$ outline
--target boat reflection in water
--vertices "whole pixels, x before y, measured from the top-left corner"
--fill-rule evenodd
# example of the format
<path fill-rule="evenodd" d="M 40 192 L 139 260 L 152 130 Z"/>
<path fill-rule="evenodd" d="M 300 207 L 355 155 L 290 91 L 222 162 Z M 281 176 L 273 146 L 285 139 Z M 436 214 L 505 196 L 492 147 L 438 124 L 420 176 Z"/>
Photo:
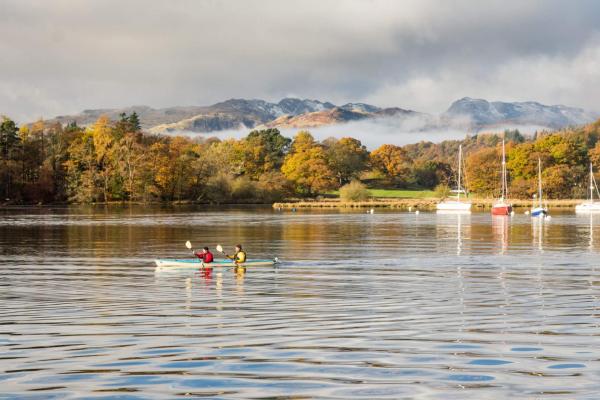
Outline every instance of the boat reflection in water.
<path fill-rule="evenodd" d="M 463 250 L 463 240 L 466 234 L 468 237 L 468 233 L 462 231 L 466 229 L 470 230 L 471 224 L 471 210 L 437 210 L 437 226 L 439 231 L 438 236 L 439 243 L 448 243 L 446 242 L 454 238 L 456 245 L 456 255 L 461 255 Z"/>
<path fill-rule="evenodd" d="M 532 229 L 532 244 L 535 249 L 536 246 L 539 251 L 543 251 L 543 242 L 546 230 L 548 226 L 547 221 L 543 218 L 531 218 L 532 225 L 531 223 Z"/>
<path fill-rule="evenodd" d="M 509 217 L 506 215 L 492 215 L 492 232 L 495 242 L 499 244 L 500 254 L 504 254 L 508 247 L 508 235 Z"/>

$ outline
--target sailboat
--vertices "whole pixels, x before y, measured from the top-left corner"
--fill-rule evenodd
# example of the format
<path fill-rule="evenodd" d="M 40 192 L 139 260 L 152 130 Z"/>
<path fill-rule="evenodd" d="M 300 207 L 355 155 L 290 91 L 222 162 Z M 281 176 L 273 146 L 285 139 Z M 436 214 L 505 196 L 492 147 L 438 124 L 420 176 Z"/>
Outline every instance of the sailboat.
<path fill-rule="evenodd" d="M 507 183 L 506 159 L 505 154 L 505 143 L 503 138 L 502 145 L 502 188 L 501 197 L 493 204 L 492 209 L 492 215 L 510 215 L 512 212 L 512 205 L 506 202 L 507 194 L 508 194 Z"/>
<path fill-rule="evenodd" d="M 436 207 L 438 211 L 468 212 L 470 212 L 471 206 L 471 202 L 467 201 L 461 201 L 460 198 L 461 193 L 464 193 L 466 196 L 466 191 L 461 187 L 462 169 L 462 145 L 459 145 L 458 170 L 457 189 L 452 191 L 452 192 L 456 193 L 456 200 L 446 200 L 442 202 L 438 203 Z"/>
<path fill-rule="evenodd" d="M 594 190 L 598 196 L 598 189 L 593 173 L 593 166 L 590 162 L 589 188 L 589 198 L 587 201 L 577 205 L 575 209 L 577 213 L 583 213 L 600 212 L 600 202 L 594 202 Z"/>
<path fill-rule="evenodd" d="M 541 216 L 545 217 L 548 213 L 547 208 L 543 207 L 542 195 L 542 191 L 541 168 L 541 161 L 538 157 L 538 195 L 537 193 L 538 199 L 538 206 L 535 205 L 535 197 L 533 206 L 531 210 L 531 217 Z"/>

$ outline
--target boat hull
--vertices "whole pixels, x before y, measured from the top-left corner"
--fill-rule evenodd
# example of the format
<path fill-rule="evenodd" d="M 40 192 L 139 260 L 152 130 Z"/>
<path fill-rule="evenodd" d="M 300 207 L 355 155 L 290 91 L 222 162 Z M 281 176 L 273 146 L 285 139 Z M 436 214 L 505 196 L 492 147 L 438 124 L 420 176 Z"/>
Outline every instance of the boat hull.
<path fill-rule="evenodd" d="M 436 209 L 439 211 L 459 211 L 466 212 L 470 211 L 471 207 L 471 203 L 467 202 L 453 201 L 446 201 L 437 204 Z"/>
<path fill-rule="evenodd" d="M 193 269 L 197 269 L 202 267 L 206 268 L 223 267 L 256 267 L 273 266 L 277 262 L 274 260 L 248 260 L 247 262 L 238 264 L 228 260 L 217 260 L 211 263 L 206 264 L 198 259 L 155 259 L 156 270 L 183 269 L 188 268 Z"/>
<path fill-rule="evenodd" d="M 582 203 L 576 206 L 575 209 L 576 213 L 600 213 L 600 202 L 596 203 L 597 202 L 589 202 L 587 203 Z"/>
<path fill-rule="evenodd" d="M 535 207 L 537 208 L 533 208 L 530 213 L 532 217 L 542 216 L 546 216 L 548 213 L 546 208 L 540 207 Z"/>
<path fill-rule="evenodd" d="M 506 204 L 495 204 L 492 208 L 491 212 L 493 216 L 494 215 L 510 215 L 512 212 L 512 205 Z"/>

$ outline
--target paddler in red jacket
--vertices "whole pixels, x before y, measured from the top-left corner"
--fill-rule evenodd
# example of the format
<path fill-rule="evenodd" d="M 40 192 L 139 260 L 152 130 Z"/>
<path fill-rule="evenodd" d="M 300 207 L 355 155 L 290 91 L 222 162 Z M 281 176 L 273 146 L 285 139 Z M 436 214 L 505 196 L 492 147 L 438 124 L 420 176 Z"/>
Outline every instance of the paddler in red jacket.
<path fill-rule="evenodd" d="M 202 250 L 194 253 L 204 264 L 209 264 L 213 262 L 214 261 L 214 257 L 212 253 L 210 252 L 208 247 L 204 247 Z"/>

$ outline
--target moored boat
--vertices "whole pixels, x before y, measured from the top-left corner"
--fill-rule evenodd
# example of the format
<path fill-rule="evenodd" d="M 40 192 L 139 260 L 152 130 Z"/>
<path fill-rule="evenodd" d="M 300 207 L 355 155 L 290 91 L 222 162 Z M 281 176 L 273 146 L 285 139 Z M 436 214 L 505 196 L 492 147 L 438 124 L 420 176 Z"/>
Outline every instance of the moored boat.
<path fill-rule="evenodd" d="M 437 211 L 448 212 L 470 212 L 471 206 L 471 202 L 467 201 L 461 201 L 460 198 L 461 193 L 464 193 L 466 196 L 466 190 L 463 189 L 461 185 L 462 171 L 462 145 L 459 145 L 458 170 L 457 189 L 451 192 L 456 193 L 456 200 L 446 200 L 441 202 L 436 205 Z"/>
<path fill-rule="evenodd" d="M 492 206 L 492 215 L 497 215 L 506 216 L 511 214 L 513 210 L 512 209 L 512 205 L 507 203 L 502 199 L 499 200 L 499 201 Z"/>
<path fill-rule="evenodd" d="M 196 269 L 202 267 L 206 268 L 223 267 L 263 267 L 275 265 L 278 261 L 277 259 L 265 259 L 247 260 L 246 262 L 237 264 L 229 260 L 216 260 L 211 263 L 204 263 L 199 259 L 156 259 L 155 262 L 157 270 L 163 270 L 187 268 L 191 268 Z"/>
<path fill-rule="evenodd" d="M 590 162 L 589 187 L 589 199 L 582 203 L 577 205 L 575 209 L 576 213 L 593 213 L 600 212 L 600 202 L 594 202 L 594 190 L 596 194 L 600 196 L 598 192 L 598 188 L 593 173 L 593 166 Z"/>
<path fill-rule="evenodd" d="M 538 202 L 536 206 L 535 202 L 535 194 L 534 197 L 534 204 L 529 214 L 533 217 L 541 216 L 544 217 L 548 215 L 547 208 L 543 206 L 543 198 L 541 174 L 541 159 L 538 158 L 538 192 L 537 196 L 538 198 Z"/>
<path fill-rule="evenodd" d="M 492 215 L 511 215 L 512 211 L 512 205 L 505 200 L 508 196 L 507 181 L 506 162 L 505 153 L 505 144 L 503 139 L 502 144 L 502 190 L 500 198 L 493 204 L 491 211 Z"/>

